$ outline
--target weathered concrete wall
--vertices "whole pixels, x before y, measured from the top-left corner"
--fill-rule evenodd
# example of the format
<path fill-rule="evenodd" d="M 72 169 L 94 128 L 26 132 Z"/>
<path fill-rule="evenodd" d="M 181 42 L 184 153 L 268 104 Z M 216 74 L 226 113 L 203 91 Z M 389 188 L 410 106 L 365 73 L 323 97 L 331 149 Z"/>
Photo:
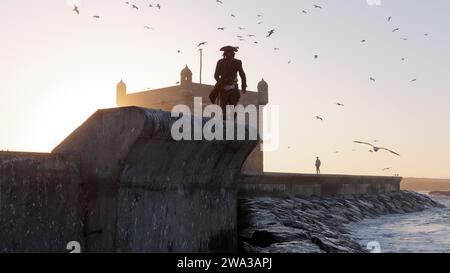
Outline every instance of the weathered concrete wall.
<path fill-rule="evenodd" d="M 135 107 L 126 107 L 99 111 L 55 149 L 52 153 L 75 155 L 80 157 L 83 183 L 82 194 L 86 238 L 84 245 L 87 252 L 231 252 L 237 250 L 237 185 L 241 168 L 247 156 L 256 145 L 257 141 L 174 141 L 170 135 L 171 126 L 176 119 L 170 117 L 170 113 Z"/>
<path fill-rule="evenodd" d="M 262 175 L 241 175 L 239 187 L 239 197 L 258 196 L 314 196 L 341 195 L 364 194 L 377 194 L 391 192 L 398 192 L 400 188 L 401 177 L 360 176 L 340 175 L 321 175 L 299 174 L 269 173 L 265 173 Z"/>
<path fill-rule="evenodd" d="M 0 152 L 0 252 L 14 253 L 47 252 L 66 252 L 67 242 L 80 240 L 82 238 L 80 217 L 78 209 L 78 191 L 80 182 L 79 165 L 76 159 L 47 154 L 18 153 Z"/>

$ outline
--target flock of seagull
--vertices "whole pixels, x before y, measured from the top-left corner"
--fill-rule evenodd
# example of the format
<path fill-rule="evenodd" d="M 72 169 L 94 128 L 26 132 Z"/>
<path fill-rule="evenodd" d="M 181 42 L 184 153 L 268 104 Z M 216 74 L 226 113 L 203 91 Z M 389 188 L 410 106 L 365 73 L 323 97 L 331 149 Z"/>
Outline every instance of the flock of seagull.
<path fill-rule="evenodd" d="M 374 153 L 381 151 L 385 151 L 397 156 L 400 156 L 400 154 L 390 149 L 383 147 L 378 146 L 368 142 L 360 141 L 352 141 L 356 144 L 363 145 L 371 147 L 370 148 L 369 152 Z M 241 34 L 236 36 L 240 42 L 244 42 L 248 39 L 252 39 L 256 37 L 256 35 L 250 33 L 245 36 Z M 269 39 L 276 34 L 276 28 L 272 28 L 266 31 L 265 39 Z M 137 11 L 141 8 L 136 4 L 130 3 L 129 1 L 124 3 Z M 159 10 L 163 7 L 158 3 L 156 4 L 148 4 L 148 8 L 155 8 Z M 197 48 L 201 49 L 209 43 L 206 41 L 202 41 L 197 44 Z M 257 24 L 261 25 L 265 22 L 261 20 L 264 16 L 260 14 L 255 15 L 258 19 Z M 76 4 L 73 8 L 73 12 L 80 15 L 80 9 Z M 325 8 L 320 5 L 313 5 L 311 9 L 316 9 L 321 10 Z M 373 76 L 369 76 L 369 82 L 375 83 L 377 79 Z M 227 27 L 221 26 L 216 28 L 218 32 L 219 31 L 225 31 Z M 392 29 L 392 33 L 400 32 L 400 27 L 396 27 Z M 341 107 L 346 107 L 343 103 L 337 101 L 336 106 Z M 303 14 L 309 14 L 311 11 L 304 9 L 300 11 Z M 224 4 L 222 0 L 214 0 L 219 6 Z M 154 28 L 147 25 L 143 27 L 148 30 L 154 30 Z M 324 121 L 324 118 L 320 116 L 316 116 L 316 119 L 320 121 Z M 392 22 L 393 18 L 391 15 L 387 19 L 387 23 Z M 243 31 L 247 29 L 239 25 L 238 30 Z M 231 13 L 230 16 L 233 18 L 237 18 L 236 14 Z M 314 59 L 319 59 L 319 54 L 313 55 Z M 100 19 L 100 15 L 93 15 L 93 18 Z M 361 43 L 365 43 L 369 42 L 365 39 L 361 39 Z M 276 47 L 272 49 L 279 52 L 280 48 Z M 391 167 L 387 168 L 384 168 L 383 171 L 391 170 Z M 401 37 L 400 40 L 409 40 L 405 37 Z M 415 82 L 419 79 L 415 78 L 410 81 Z M 426 37 L 430 35 L 428 32 L 423 35 Z M 258 41 L 254 40 L 253 43 L 258 45 Z M 177 49 L 177 53 L 181 53 L 181 49 Z M 405 61 L 404 56 L 400 60 Z M 293 61 L 289 60 L 288 63 L 289 64 Z"/>

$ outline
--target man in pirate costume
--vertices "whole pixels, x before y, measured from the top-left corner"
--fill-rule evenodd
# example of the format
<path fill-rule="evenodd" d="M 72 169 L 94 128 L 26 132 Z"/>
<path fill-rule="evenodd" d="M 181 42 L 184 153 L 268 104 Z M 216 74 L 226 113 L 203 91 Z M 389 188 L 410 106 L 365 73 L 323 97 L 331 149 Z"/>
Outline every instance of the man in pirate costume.
<path fill-rule="evenodd" d="M 242 94 L 247 93 L 247 88 L 246 75 L 243 69 L 242 62 L 241 60 L 235 59 L 235 54 L 238 50 L 238 47 L 226 46 L 220 49 L 224 52 L 222 59 L 218 61 L 214 76 L 217 82 L 214 89 L 210 95 L 211 102 L 218 104 L 223 109 L 224 118 L 226 118 L 226 106 L 229 105 L 235 106 L 238 104 L 240 97 L 237 74 L 241 79 Z"/>

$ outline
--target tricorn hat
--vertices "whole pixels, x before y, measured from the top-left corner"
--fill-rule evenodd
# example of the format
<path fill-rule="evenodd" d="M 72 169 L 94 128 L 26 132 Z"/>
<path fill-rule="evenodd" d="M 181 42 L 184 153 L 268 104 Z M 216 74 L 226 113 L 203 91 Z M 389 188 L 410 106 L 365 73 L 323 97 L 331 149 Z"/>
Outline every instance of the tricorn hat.
<path fill-rule="evenodd" d="M 229 46 L 225 46 L 221 48 L 220 51 L 229 52 L 237 52 L 239 48 L 240 47 Z"/>

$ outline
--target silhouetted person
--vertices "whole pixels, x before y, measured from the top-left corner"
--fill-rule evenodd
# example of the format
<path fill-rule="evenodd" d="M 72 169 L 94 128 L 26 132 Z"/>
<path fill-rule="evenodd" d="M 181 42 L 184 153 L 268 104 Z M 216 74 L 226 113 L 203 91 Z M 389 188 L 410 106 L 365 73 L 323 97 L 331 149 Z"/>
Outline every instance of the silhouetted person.
<path fill-rule="evenodd" d="M 318 156 L 315 163 L 316 169 L 316 174 L 320 174 L 321 173 L 320 169 L 321 165 L 321 161 Z"/>
<path fill-rule="evenodd" d="M 238 50 L 238 48 L 231 46 L 226 46 L 220 49 L 224 52 L 223 54 L 223 59 L 219 60 L 217 64 L 214 76 L 217 82 L 215 87 L 210 96 L 212 103 L 217 103 L 217 99 L 219 99 L 218 103 L 223 110 L 224 120 L 226 117 L 226 106 L 231 105 L 235 106 L 238 104 L 240 97 L 237 74 L 239 73 L 242 83 L 242 91 L 245 95 L 247 87 L 246 75 L 243 69 L 242 62 L 241 60 L 235 59 L 235 54 Z"/>

